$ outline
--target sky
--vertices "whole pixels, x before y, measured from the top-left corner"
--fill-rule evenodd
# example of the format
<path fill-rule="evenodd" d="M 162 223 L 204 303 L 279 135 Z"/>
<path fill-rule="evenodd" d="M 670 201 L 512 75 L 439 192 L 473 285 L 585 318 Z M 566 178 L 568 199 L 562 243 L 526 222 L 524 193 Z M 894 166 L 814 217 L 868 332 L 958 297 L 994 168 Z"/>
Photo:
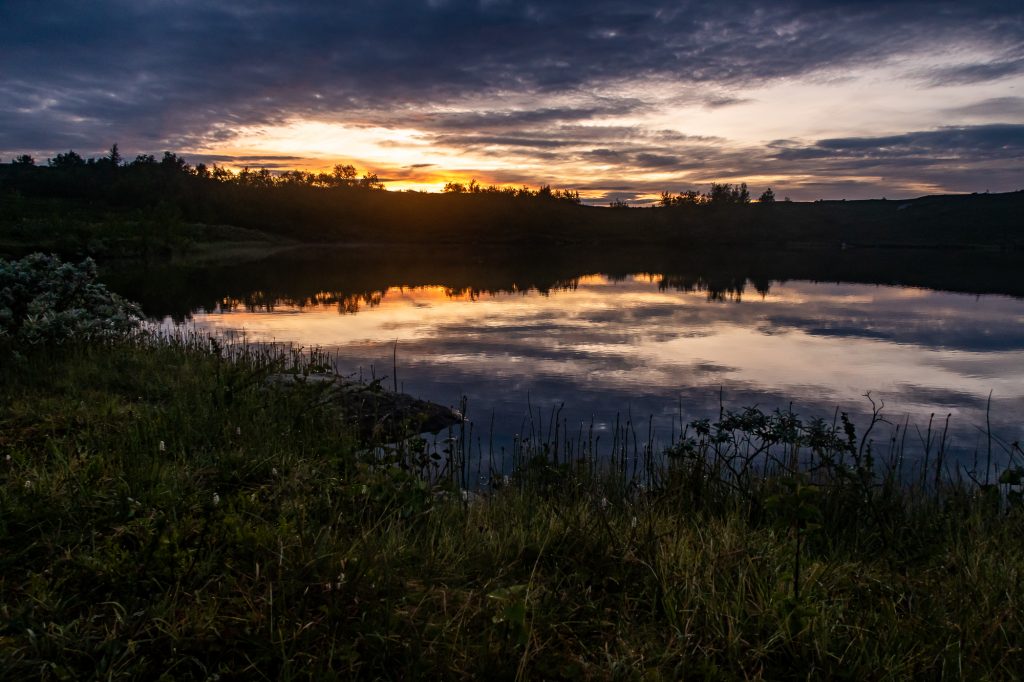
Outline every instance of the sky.
<path fill-rule="evenodd" d="M 125 156 L 174 150 L 192 163 L 316 171 L 344 162 L 378 174 L 390 190 L 438 191 L 448 181 L 574 188 L 590 203 L 624 200 L 643 205 L 663 191 L 706 190 L 711 182 L 747 182 L 755 196 L 768 187 L 795 200 L 876 198 L 1024 189 L 1024 9 L 1019 0 L 960 2 L 777 1 L 704 3 L 609 0 L 528 2 L 508 0 L 364 0 L 291 2 L 262 0 L 1 0 L 0 13 L 0 161 L 28 152 L 40 162 L 70 148 L 85 156 L 102 156 L 115 141 Z"/>

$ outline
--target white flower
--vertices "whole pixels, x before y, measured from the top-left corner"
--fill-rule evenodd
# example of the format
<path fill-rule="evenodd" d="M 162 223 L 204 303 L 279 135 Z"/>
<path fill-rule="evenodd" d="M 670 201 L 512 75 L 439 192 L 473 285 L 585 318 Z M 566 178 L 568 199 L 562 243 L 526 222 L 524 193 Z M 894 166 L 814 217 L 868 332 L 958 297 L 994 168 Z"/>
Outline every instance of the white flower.
<path fill-rule="evenodd" d="M 220 500 L 218 493 L 214 492 L 212 498 L 212 502 L 215 507 L 219 504 Z"/>
<path fill-rule="evenodd" d="M 24 483 L 24 486 L 26 490 L 30 490 L 32 486 L 32 484 L 31 480 L 26 479 Z"/>
<path fill-rule="evenodd" d="M 368 489 L 367 485 L 363 484 L 361 488 L 361 494 L 365 495 L 368 494 Z"/>
<path fill-rule="evenodd" d="M 272 475 L 276 477 L 278 474 L 279 473 L 276 467 L 272 467 L 271 472 Z"/>
<path fill-rule="evenodd" d="M 633 516 L 631 520 L 631 527 L 632 529 L 636 529 L 638 525 L 638 520 L 636 516 Z"/>
<path fill-rule="evenodd" d="M 161 440 L 160 440 L 158 446 L 159 453 L 160 452 L 165 452 L 166 448 L 165 441 Z"/>
<path fill-rule="evenodd" d="M 609 502 L 607 498 L 606 497 L 602 497 L 599 501 L 599 507 L 603 510 L 608 508 Z"/>
<path fill-rule="evenodd" d="M 236 427 L 235 433 L 238 437 L 239 436 L 241 435 L 241 429 L 240 427 Z"/>
<path fill-rule="evenodd" d="M 10 454 L 7 454 L 5 457 L 5 461 L 9 464 L 12 460 L 12 458 Z"/>

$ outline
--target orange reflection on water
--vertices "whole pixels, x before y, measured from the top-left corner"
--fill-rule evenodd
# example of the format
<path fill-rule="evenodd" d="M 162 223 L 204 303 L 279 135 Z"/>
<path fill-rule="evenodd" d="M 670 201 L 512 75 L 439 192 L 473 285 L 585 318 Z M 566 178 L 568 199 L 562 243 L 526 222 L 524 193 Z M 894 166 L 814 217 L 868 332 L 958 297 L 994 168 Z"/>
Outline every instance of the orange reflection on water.
<path fill-rule="evenodd" d="M 998 398 L 1024 402 L 1024 356 L 1017 326 L 1024 315 L 1024 303 L 1001 297 L 984 298 L 872 285 L 774 284 L 765 295 L 750 291 L 735 301 L 710 300 L 707 291 L 663 288 L 657 275 L 640 275 L 617 280 L 597 275 L 581 277 L 571 286 L 544 294 L 536 291 L 493 293 L 454 290 L 444 286 L 396 287 L 361 297 L 365 305 L 346 309 L 336 293 L 319 292 L 308 306 L 280 306 L 271 311 L 219 312 L 195 315 L 195 323 L 214 332 L 244 329 L 249 340 L 286 342 L 337 349 L 354 365 L 345 372 L 378 361 L 396 340 L 405 364 L 429 366 L 433 372 L 455 371 L 489 385 L 498 380 L 511 387 L 542 376 L 563 385 L 567 402 L 581 389 L 625 396 L 707 387 L 732 386 L 831 405 L 860 404 L 868 390 L 903 409 L 933 409 L 938 394 L 971 396 L 975 403 L 993 390 Z M 942 407 L 956 413 L 964 409 L 951 403 Z"/>

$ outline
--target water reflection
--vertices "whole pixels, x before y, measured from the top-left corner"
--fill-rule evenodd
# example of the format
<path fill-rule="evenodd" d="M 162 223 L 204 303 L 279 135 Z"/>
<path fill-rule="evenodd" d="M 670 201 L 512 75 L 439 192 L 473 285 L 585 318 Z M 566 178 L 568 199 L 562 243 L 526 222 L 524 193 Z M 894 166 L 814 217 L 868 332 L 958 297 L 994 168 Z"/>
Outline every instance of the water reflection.
<path fill-rule="evenodd" d="M 492 292 L 442 286 L 390 287 L 359 295 L 317 292 L 300 301 L 271 301 L 262 296 L 225 297 L 209 311 L 196 311 L 192 321 L 202 329 L 218 332 L 244 331 L 248 339 L 322 346 L 336 353 L 340 370 L 365 376 L 390 374 L 397 341 L 398 379 L 406 391 L 450 405 L 467 395 L 472 418 L 489 428 L 492 411 L 499 442 L 524 429 L 528 402 L 543 413 L 564 402 L 566 426 L 574 428 L 593 419 L 599 431 L 628 413 L 645 422 L 648 414 L 664 440 L 682 419 L 718 415 L 720 397 L 733 408 L 757 405 L 767 410 L 791 405 L 801 415 L 831 417 L 837 408 L 862 416 L 869 406 L 863 394 L 885 401 L 888 416 L 925 425 L 931 413 L 952 414 L 961 456 L 969 458 L 992 393 L 992 422 L 1008 440 L 1022 437 L 1018 417 L 1024 410 L 1024 300 L 998 295 L 976 296 L 905 287 L 797 281 L 758 286 L 743 282 L 713 291 L 662 275 L 591 276 L 577 277 L 542 291 L 533 289 Z"/>

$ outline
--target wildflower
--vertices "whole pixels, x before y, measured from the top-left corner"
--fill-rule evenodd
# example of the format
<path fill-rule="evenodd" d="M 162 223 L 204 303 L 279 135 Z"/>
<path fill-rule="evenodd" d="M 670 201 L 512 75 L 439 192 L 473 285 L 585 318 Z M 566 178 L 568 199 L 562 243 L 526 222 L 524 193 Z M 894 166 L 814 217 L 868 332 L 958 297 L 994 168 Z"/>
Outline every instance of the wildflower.
<path fill-rule="evenodd" d="M 272 475 L 276 477 L 278 474 L 279 473 L 276 467 L 272 467 L 271 472 Z"/>
<path fill-rule="evenodd" d="M 241 429 L 240 427 L 236 427 L 235 432 L 236 436 L 240 436 L 241 434 Z"/>
<path fill-rule="evenodd" d="M 464 502 L 469 500 L 469 493 L 467 490 L 463 490 L 462 489 L 461 494 L 462 499 Z"/>
<path fill-rule="evenodd" d="M 606 497 L 602 497 L 599 502 L 599 507 L 603 510 L 607 509 L 609 505 L 609 501 Z"/>
<path fill-rule="evenodd" d="M 219 504 L 220 500 L 218 493 L 214 492 L 212 498 L 212 502 L 215 507 Z"/>
<path fill-rule="evenodd" d="M 165 441 L 161 440 L 160 440 L 158 446 L 159 453 L 160 452 L 165 452 L 166 448 Z"/>
<path fill-rule="evenodd" d="M 30 490 L 32 488 L 32 484 L 31 480 L 26 479 L 24 483 L 24 486 L 26 490 Z"/>
<path fill-rule="evenodd" d="M 636 529 L 638 525 L 638 520 L 636 516 L 633 516 L 631 520 L 631 527 L 632 529 Z"/>
<path fill-rule="evenodd" d="M 12 458 L 10 454 L 7 454 L 5 457 L 5 461 L 9 464 L 12 460 Z"/>

